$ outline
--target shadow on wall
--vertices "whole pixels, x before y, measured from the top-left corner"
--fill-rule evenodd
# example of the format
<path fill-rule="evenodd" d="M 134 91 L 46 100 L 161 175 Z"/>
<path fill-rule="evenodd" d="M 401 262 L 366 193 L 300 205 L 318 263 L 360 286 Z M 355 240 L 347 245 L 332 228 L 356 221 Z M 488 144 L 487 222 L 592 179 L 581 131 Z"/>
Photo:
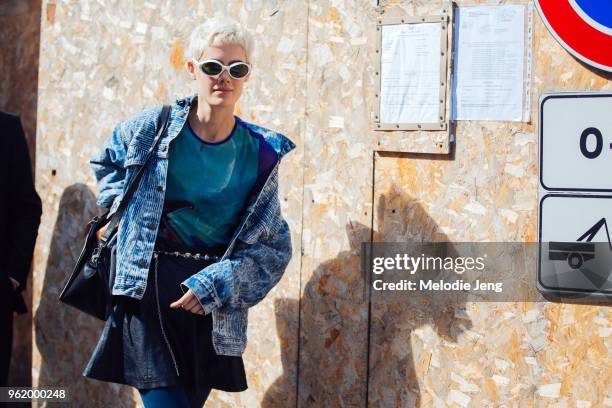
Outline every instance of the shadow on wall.
<path fill-rule="evenodd" d="M 429 406 L 433 401 L 421 401 L 421 386 L 424 376 L 430 368 L 431 352 L 444 343 L 456 343 L 460 334 L 473 326 L 465 311 L 466 295 L 457 291 L 452 296 L 427 292 L 411 292 L 409 297 L 403 292 L 372 292 L 371 300 L 370 328 L 369 394 L 368 406 L 420 406 L 422 402 Z M 401 242 L 420 243 L 447 242 L 444 246 L 436 247 L 436 257 L 457 256 L 456 251 L 449 240 L 419 202 L 396 185 L 392 185 L 386 195 L 380 197 L 376 208 L 379 230 L 374 232 L 374 242 Z M 448 372 L 452 372 L 453 361 L 441 355 L 438 364 L 442 368 L 435 384 L 428 383 L 428 389 L 439 395 L 446 395 L 449 384 L 445 384 Z M 432 274 L 431 279 L 435 281 L 445 278 L 443 273 L 436 275 Z"/>
<path fill-rule="evenodd" d="M 378 199 L 376 210 L 378 230 L 373 232 L 368 226 L 350 221 L 345 225 L 350 248 L 318 266 L 305 288 L 300 307 L 301 331 L 300 329 L 299 406 L 364 406 L 366 399 L 366 377 L 368 377 L 368 406 L 421 406 L 419 375 L 423 373 L 423 362 L 428 349 L 436 348 L 436 342 L 444 341 L 453 343 L 464 330 L 472 326 L 464 312 L 465 300 L 460 298 L 434 299 L 423 295 L 408 301 L 391 299 L 383 299 L 384 294 L 372 292 L 369 300 L 364 296 L 365 286 L 360 269 L 360 251 L 362 242 L 383 242 L 447 242 L 448 238 L 426 212 L 419 202 L 396 186 L 392 186 L 389 192 Z M 284 372 L 267 390 L 262 402 L 264 408 L 295 406 L 295 401 L 286 401 L 286 394 L 293 394 L 294 381 L 286 369 L 292 362 L 283 348 L 282 357 Z M 278 299 L 275 304 L 278 334 L 281 338 L 290 337 L 285 332 L 290 326 L 282 309 L 295 306 L 296 300 Z M 367 335 L 356 337 L 353 317 L 363 313 L 369 313 Z M 415 331 L 429 325 L 437 336 L 432 335 L 429 342 L 420 339 L 413 341 Z M 443 361 L 445 372 L 452 366 L 452 361 Z M 355 350 L 364 361 L 358 361 L 355 369 Z M 342 391 L 350 388 L 361 391 L 355 394 Z M 419 350 L 413 350 L 412 343 L 419 344 Z M 442 379 L 440 393 L 446 393 Z M 454 251 L 447 245 L 445 254 Z"/>
<path fill-rule="evenodd" d="M 612 81 L 612 72 L 608 72 L 598 68 L 592 66 L 586 63 L 572 55 L 573 58 L 584 68 L 588 70 L 595 75 L 599 76 L 608 81 Z"/>
<path fill-rule="evenodd" d="M 34 319 L 35 341 L 40 354 L 39 386 L 65 387 L 70 396 L 70 406 L 90 406 L 92 401 L 96 401 L 96 406 L 130 407 L 134 406 L 130 387 L 101 382 L 85 378 L 82 373 L 95 346 L 102 327 L 102 323 L 60 302 L 58 297 L 77 259 L 83 244 L 88 221 L 97 213 L 96 196 L 85 184 L 77 183 L 65 189 L 60 200 L 57 219 L 54 227 L 41 295 L 41 300 Z"/>

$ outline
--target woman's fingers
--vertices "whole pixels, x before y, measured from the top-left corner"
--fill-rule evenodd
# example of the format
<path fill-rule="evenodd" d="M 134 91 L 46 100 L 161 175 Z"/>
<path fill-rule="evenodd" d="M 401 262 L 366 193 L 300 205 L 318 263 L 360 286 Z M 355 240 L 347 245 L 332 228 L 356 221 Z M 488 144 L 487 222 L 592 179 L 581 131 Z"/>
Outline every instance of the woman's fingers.
<path fill-rule="evenodd" d="M 195 296 L 192 296 L 188 301 L 184 303 L 183 308 L 186 310 L 190 310 L 195 306 L 199 306 L 199 303 Z"/>
<path fill-rule="evenodd" d="M 199 314 L 200 311 L 202 311 L 202 309 L 199 303 L 197 303 L 197 304 L 190 308 L 188 310 L 193 313 Z M 186 309 L 187 311 L 187 308 Z"/>
<path fill-rule="evenodd" d="M 199 314 L 203 314 L 203 310 L 199 302 L 195 298 L 195 303 L 190 303 L 190 304 L 185 306 L 184 309 L 193 313 Z"/>
<path fill-rule="evenodd" d="M 198 314 L 205 314 L 199 302 L 192 291 L 188 290 L 181 298 L 174 302 L 170 304 L 170 308 L 182 308 L 187 311 Z"/>
<path fill-rule="evenodd" d="M 193 313 L 199 314 L 203 314 L 203 310 L 201 305 L 195 296 L 193 296 L 193 298 L 183 307 L 184 309 Z"/>
<path fill-rule="evenodd" d="M 174 302 L 170 304 L 171 309 L 172 308 L 178 308 L 182 307 L 185 303 L 193 297 L 195 297 L 195 296 L 191 290 L 189 289 L 181 298 Z"/>

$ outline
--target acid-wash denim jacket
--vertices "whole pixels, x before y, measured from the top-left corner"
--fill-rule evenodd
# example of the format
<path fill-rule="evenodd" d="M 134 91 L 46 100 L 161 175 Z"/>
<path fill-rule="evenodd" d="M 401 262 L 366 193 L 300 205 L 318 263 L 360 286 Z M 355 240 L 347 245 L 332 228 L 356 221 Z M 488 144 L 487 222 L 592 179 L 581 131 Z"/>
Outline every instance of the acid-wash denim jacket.
<path fill-rule="evenodd" d="M 253 137 L 269 144 L 276 154 L 274 167 L 259 191 L 254 191 L 248 199 L 246 208 L 225 252 L 218 262 L 209 265 L 180 284 L 182 291 L 192 290 L 206 313 L 213 313 L 213 344 L 216 354 L 238 356 L 243 354 L 247 341 L 246 337 L 248 308 L 258 303 L 280 280 L 293 254 L 289 227 L 281 212 L 278 194 L 278 169 L 281 158 L 296 146 L 284 135 L 243 120 Z M 117 238 L 117 267 L 111 294 L 142 299 L 147 283 L 147 278 L 163 208 L 167 177 L 169 144 L 179 133 L 185 124 L 190 108 L 197 97 L 192 96 L 177 100 L 172 107 L 168 129 L 162 137 L 119 224 Z M 128 183 L 144 163 L 156 133 L 156 123 L 161 111 L 161 106 L 145 110 L 125 121 L 117 124 L 111 137 L 106 141 L 100 153 L 90 161 L 99 187 L 98 206 L 110 208 L 111 215 L 117 210 Z"/>

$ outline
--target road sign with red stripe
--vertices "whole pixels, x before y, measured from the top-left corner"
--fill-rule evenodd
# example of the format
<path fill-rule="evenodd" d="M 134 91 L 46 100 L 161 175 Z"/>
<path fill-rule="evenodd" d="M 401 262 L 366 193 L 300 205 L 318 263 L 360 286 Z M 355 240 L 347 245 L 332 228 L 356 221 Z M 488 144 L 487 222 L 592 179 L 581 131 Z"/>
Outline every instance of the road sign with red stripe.
<path fill-rule="evenodd" d="M 607 71 L 612 73 L 612 0 L 534 0 L 540 16 L 551 33 L 562 46 L 577 58 L 594 67 Z"/>

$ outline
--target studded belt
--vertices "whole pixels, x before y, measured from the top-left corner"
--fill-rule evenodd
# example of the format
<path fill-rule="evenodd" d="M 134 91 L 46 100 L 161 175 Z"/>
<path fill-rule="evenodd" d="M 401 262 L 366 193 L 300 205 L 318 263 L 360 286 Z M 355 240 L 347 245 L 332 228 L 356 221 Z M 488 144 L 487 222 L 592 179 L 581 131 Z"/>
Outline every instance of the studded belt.
<path fill-rule="evenodd" d="M 185 258 L 188 259 L 203 260 L 207 261 L 210 260 L 216 262 L 221 258 L 216 255 L 203 254 L 197 253 L 184 252 L 176 251 L 158 251 L 154 251 L 158 254 Z"/>

